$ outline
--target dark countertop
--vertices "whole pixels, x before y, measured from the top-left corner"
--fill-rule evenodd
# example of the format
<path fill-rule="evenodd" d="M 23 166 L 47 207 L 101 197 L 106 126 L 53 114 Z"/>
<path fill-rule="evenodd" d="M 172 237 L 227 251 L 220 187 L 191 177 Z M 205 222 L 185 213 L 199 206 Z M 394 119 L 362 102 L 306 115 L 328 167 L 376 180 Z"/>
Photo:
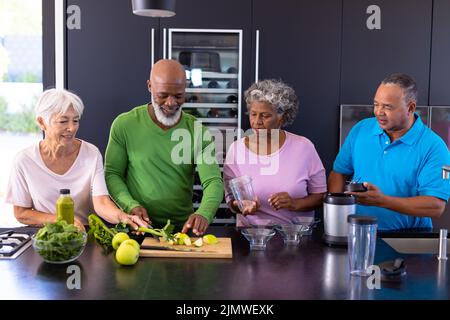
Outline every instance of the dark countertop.
<path fill-rule="evenodd" d="M 211 227 L 207 233 L 231 237 L 233 245 L 233 259 L 188 259 L 166 258 L 141 258 L 135 266 L 129 267 L 120 266 L 115 262 L 113 253 L 104 254 L 102 248 L 96 243 L 89 241 L 82 256 L 74 263 L 80 267 L 82 276 L 81 290 L 67 290 L 66 282 L 70 274 L 66 273 L 68 265 L 54 265 L 45 263 L 39 255 L 31 247 L 15 260 L 0 260 L 0 299 L 215 299 L 219 300 L 246 299 L 380 299 L 450 299 L 449 262 L 438 262 L 435 255 L 399 255 L 378 237 L 376 251 L 375 264 L 401 256 L 406 259 L 407 275 L 402 283 L 381 282 L 381 289 L 367 289 L 366 279 L 348 275 L 347 248 L 330 248 L 320 241 L 320 230 L 316 230 L 312 236 L 305 236 L 298 247 L 286 247 L 278 234 L 269 242 L 266 251 L 249 251 L 248 243 L 234 227 Z"/>

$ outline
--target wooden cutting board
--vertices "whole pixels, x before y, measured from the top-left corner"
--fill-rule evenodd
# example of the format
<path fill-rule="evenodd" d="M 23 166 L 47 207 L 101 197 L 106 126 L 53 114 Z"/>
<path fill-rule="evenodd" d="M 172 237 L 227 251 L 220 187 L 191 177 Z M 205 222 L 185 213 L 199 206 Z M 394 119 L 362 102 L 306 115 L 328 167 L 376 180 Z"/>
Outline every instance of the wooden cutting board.
<path fill-rule="evenodd" d="M 219 242 L 216 244 L 205 244 L 201 247 L 178 245 L 171 245 L 166 242 L 160 242 L 159 240 L 152 237 L 146 237 L 141 245 L 140 257 L 159 257 L 182 258 L 232 258 L 232 247 L 231 238 L 218 238 Z M 169 247 L 176 248 L 192 249 L 192 251 L 178 251 L 160 250 L 146 249 L 145 246 Z M 197 238 L 191 238 L 193 243 Z"/>

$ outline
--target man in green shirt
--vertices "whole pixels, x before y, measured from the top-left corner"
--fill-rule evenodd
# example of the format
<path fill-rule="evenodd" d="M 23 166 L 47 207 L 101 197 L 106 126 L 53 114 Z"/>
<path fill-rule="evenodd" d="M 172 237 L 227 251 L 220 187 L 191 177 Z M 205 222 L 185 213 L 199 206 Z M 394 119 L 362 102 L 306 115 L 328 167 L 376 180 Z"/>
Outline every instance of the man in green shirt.
<path fill-rule="evenodd" d="M 184 102 L 186 81 L 184 68 L 175 60 L 160 60 L 153 67 L 147 84 L 152 103 L 140 106 L 118 116 L 112 124 L 105 160 L 105 173 L 107 185 L 111 196 L 124 211 L 139 216 L 156 227 L 162 227 L 169 218 L 175 226 L 186 233 L 190 228 L 195 235 L 203 234 L 214 216 L 223 198 L 223 184 L 219 167 L 215 158 L 214 143 L 207 129 L 197 122 L 195 118 L 181 111 L 181 107 Z M 203 189 L 203 196 L 199 209 L 194 213 L 192 202 L 195 167 L 197 169 Z"/>

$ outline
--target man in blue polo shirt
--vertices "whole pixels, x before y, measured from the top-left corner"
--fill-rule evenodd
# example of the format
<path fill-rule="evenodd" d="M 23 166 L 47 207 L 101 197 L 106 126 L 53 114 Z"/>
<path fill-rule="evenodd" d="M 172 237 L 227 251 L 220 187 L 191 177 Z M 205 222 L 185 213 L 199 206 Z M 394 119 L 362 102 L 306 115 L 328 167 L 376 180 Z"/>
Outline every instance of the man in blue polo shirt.
<path fill-rule="evenodd" d="M 378 218 L 378 229 L 383 230 L 393 230 L 407 228 L 432 228 L 431 218 L 439 218 L 444 211 L 446 203 L 450 195 L 450 181 L 442 179 L 442 166 L 450 164 L 450 153 L 444 141 L 425 125 L 415 112 L 417 99 L 417 86 L 412 78 L 404 74 L 393 74 L 382 81 L 374 98 L 374 117 L 360 121 L 351 130 L 334 163 L 328 182 L 329 192 L 343 192 L 346 181 L 350 179 L 364 181 L 368 191 L 354 194 L 358 202 L 357 213 L 375 216 Z"/>

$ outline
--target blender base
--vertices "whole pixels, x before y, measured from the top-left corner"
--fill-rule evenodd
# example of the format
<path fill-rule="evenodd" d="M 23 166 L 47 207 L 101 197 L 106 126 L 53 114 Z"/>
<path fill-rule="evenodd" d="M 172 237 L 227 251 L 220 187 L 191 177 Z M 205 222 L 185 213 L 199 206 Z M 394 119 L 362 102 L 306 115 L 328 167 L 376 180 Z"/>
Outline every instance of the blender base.
<path fill-rule="evenodd" d="M 348 241 L 347 237 L 340 237 L 323 234 L 323 241 L 329 246 L 346 246 L 348 245 Z"/>

